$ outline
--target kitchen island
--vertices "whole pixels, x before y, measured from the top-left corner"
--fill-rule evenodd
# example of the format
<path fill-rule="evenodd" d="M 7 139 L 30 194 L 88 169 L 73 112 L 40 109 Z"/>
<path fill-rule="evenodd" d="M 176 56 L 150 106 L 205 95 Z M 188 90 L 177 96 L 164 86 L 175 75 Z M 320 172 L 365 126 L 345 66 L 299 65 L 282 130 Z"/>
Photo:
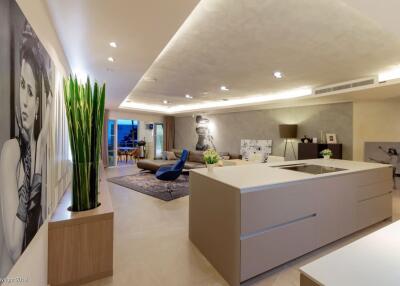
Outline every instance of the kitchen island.
<path fill-rule="evenodd" d="M 267 164 L 254 164 L 216 168 L 211 173 L 204 169 L 190 171 L 189 235 L 190 239 L 230 285 L 237 285 L 246 280 L 354 232 L 391 217 L 392 213 L 392 170 L 390 166 L 380 164 L 338 160 L 315 159 Z"/>

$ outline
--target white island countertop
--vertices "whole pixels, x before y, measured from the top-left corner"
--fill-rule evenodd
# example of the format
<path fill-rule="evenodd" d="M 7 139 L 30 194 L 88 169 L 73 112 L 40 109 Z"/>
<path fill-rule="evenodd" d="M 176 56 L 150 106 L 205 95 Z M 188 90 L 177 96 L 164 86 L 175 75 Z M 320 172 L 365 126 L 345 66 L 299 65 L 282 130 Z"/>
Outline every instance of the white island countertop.
<path fill-rule="evenodd" d="M 385 286 L 396 286 L 400 285 L 400 273 L 399 269 L 400 263 L 400 220 L 368 235 L 344 247 L 314 261 L 300 268 L 300 271 L 306 276 L 320 285 L 331 286 L 376 286 L 380 285 Z"/>
<path fill-rule="evenodd" d="M 342 175 L 352 173 L 382 168 L 387 168 L 391 167 L 390 165 L 353 161 L 329 159 L 312 159 L 308 160 L 289 161 L 272 163 L 259 163 L 234 166 L 217 167 L 210 173 L 206 168 L 190 170 L 191 171 L 218 181 L 238 189 L 242 192 L 261 190 L 279 184 L 283 184 L 305 180 Z M 289 170 L 281 169 L 273 166 L 279 166 L 295 164 L 300 164 L 303 163 L 345 169 L 347 170 L 315 175 L 316 174 L 312 174 Z"/>

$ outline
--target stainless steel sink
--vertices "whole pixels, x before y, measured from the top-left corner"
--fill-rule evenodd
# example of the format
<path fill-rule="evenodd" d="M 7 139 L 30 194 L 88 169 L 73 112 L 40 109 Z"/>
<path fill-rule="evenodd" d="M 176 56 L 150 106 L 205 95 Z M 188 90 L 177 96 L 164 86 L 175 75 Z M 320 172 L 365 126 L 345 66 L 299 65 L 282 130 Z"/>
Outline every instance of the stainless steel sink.
<path fill-rule="evenodd" d="M 300 165 L 285 166 L 279 167 L 282 169 L 300 172 L 318 175 L 318 174 L 322 174 L 335 172 L 347 170 L 347 169 L 338 168 L 334 167 L 330 167 L 317 165 L 309 164 L 298 164 Z"/>

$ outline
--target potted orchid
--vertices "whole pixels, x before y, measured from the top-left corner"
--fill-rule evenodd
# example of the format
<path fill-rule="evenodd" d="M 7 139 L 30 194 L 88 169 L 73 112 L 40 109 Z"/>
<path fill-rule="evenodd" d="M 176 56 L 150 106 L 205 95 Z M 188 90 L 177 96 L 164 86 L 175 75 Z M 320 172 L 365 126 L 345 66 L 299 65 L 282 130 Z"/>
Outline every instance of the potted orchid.
<path fill-rule="evenodd" d="M 214 150 L 213 149 L 209 149 L 204 152 L 203 153 L 204 160 L 207 166 L 209 172 L 212 172 L 214 168 L 215 164 L 216 164 L 219 162 L 220 158 L 219 154 Z"/>
<path fill-rule="evenodd" d="M 333 155 L 332 151 L 329 149 L 325 149 L 320 152 L 320 153 L 323 157 L 325 159 L 330 159 Z"/>

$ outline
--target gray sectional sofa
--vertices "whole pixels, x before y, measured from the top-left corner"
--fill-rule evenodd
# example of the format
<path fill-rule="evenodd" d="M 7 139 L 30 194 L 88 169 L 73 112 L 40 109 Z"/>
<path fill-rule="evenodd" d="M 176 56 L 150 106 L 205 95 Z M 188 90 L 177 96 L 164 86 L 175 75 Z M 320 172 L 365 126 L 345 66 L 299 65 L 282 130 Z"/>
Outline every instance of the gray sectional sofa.
<path fill-rule="evenodd" d="M 155 172 L 162 166 L 176 164 L 176 160 L 157 159 L 153 160 L 149 159 L 145 159 L 143 160 L 139 160 L 137 163 L 138 168 Z M 184 169 L 189 169 L 202 168 L 206 167 L 203 156 L 203 151 L 189 151 L 189 155 L 185 165 Z M 226 152 L 220 152 L 220 156 L 226 159 L 241 159 L 241 155 L 238 154 L 234 154 Z M 173 149 L 176 157 L 179 158 L 182 150 Z"/>

